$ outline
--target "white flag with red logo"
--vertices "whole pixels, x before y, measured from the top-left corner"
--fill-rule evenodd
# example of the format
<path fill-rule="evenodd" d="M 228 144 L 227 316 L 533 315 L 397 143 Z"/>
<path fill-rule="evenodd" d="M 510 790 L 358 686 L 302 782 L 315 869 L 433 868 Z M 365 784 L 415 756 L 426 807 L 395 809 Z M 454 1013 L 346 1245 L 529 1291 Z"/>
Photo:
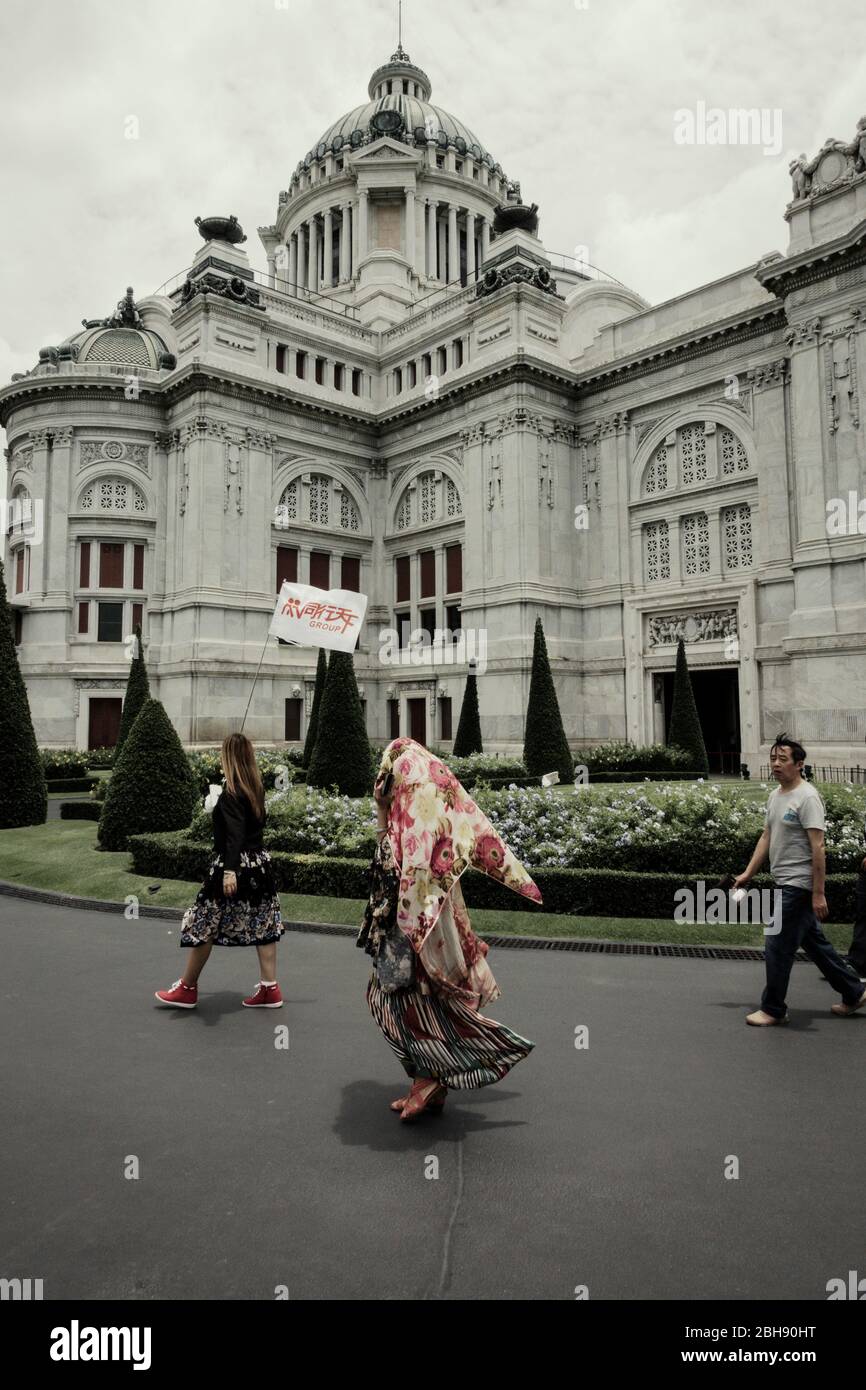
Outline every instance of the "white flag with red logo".
<path fill-rule="evenodd" d="M 355 649 L 366 611 L 368 599 L 366 595 L 343 589 L 323 590 L 302 584 L 283 581 L 269 630 L 270 635 L 301 645 L 350 652 Z"/>

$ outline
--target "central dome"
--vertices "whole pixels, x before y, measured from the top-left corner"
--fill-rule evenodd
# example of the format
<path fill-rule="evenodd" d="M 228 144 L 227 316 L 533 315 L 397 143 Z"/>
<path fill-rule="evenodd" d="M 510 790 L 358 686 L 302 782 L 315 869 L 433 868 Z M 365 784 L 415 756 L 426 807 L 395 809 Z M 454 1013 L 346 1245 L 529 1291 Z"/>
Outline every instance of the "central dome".
<path fill-rule="evenodd" d="M 401 46 L 386 63 L 373 73 L 368 86 L 369 101 L 355 108 L 332 124 L 296 167 L 298 174 L 329 153 L 335 154 L 357 148 L 385 134 L 409 144 L 425 146 L 432 138 L 443 151 L 452 145 L 460 156 L 468 155 L 501 175 L 502 170 L 475 134 L 462 122 L 441 107 L 430 102 L 431 84 L 425 72 L 412 62 Z"/>

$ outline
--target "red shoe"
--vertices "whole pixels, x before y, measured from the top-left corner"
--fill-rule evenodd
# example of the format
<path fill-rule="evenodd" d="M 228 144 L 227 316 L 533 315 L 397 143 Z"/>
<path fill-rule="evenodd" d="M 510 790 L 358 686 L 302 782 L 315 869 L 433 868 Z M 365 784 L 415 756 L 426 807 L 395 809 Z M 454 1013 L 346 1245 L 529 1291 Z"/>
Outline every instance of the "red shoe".
<path fill-rule="evenodd" d="M 243 1006 L 248 1007 L 279 1008 L 284 1004 L 279 984 L 267 985 L 260 982 L 256 992 L 243 1000 Z"/>
<path fill-rule="evenodd" d="M 184 980 L 180 979 L 168 990 L 155 991 L 155 997 L 159 1002 L 176 1007 L 190 1009 L 197 1006 L 197 985 L 187 985 Z"/>
<path fill-rule="evenodd" d="M 432 1110 L 441 1109 L 448 1090 L 433 1079 L 414 1082 L 400 1116 L 401 1122 L 411 1121 L 428 1109 Z"/>

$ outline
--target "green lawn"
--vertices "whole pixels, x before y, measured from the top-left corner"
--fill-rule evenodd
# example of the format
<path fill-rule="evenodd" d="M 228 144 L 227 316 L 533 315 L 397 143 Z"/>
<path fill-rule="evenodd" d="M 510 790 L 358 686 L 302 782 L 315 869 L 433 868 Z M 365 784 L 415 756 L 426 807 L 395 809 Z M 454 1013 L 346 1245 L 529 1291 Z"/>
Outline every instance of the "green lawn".
<path fill-rule="evenodd" d="M 193 900 L 198 884 L 169 879 L 155 880 L 130 873 L 128 853 L 95 850 L 96 822 L 56 820 L 37 827 L 0 831 L 0 880 L 107 901 L 122 902 L 130 895 L 136 895 L 142 904 L 187 907 Z M 669 919 L 583 917 L 527 911 L 472 909 L 473 926 L 481 935 L 512 934 L 546 937 L 566 936 L 593 940 L 761 946 L 763 941 L 762 931 L 746 925 L 678 924 Z M 364 905 L 362 900 L 281 894 L 281 904 L 285 920 L 360 926 Z M 838 948 L 847 949 L 850 942 L 850 925 L 826 925 L 827 935 Z M 147 892 L 158 883 L 159 892 Z"/>

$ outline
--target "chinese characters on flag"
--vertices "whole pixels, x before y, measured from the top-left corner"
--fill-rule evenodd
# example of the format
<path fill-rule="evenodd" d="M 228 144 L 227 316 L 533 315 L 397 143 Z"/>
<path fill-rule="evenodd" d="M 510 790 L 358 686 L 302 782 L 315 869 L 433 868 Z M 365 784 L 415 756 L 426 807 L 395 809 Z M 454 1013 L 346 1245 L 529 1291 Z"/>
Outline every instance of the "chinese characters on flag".
<path fill-rule="evenodd" d="M 328 591 L 286 581 L 282 584 L 269 630 L 270 635 L 301 645 L 350 652 L 355 649 L 367 606 L 367 596 L 353 591 L 338 589 Z"/>

